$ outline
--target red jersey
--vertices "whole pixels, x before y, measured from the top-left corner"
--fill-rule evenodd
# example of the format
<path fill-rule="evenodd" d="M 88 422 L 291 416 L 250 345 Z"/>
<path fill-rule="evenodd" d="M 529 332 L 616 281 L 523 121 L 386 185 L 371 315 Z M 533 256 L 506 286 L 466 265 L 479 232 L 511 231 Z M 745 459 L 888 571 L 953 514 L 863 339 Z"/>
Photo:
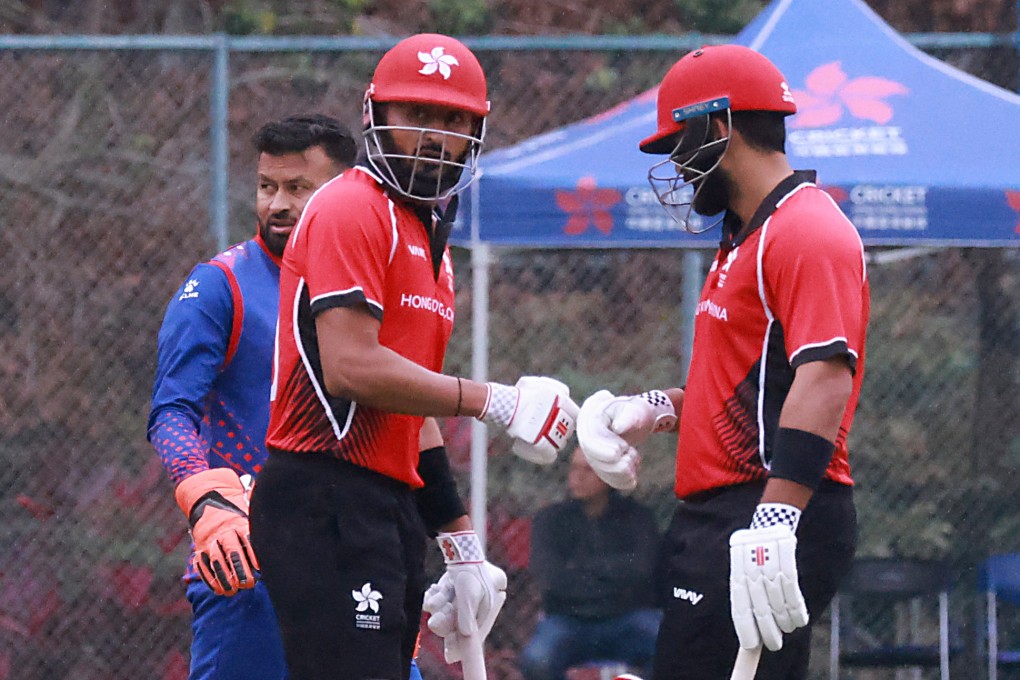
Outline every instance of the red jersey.
<path fill-rule="evenodd" d="M 767 478 L 780 414 L 799 364 L 845 356 L 853 372 L 853 386 L 825 478 L 852 485 L 846 444 L 864 376 L 865 340 L 870 300 L 863 245 L 856 229 L 826 193 L 815 186 L 813 173 L 797 172 L 779 184 L 760 206 L 749 226 L 738 238 L 722 244 L 706 280 L 696 312 L 692 358 L 680 421 L 675 492 L 680 499 L 697 492 Z"/>
<path fill-rule="evenodd" d="M 267 446 L 284 451 L 331 455 L 420 488 L 423 483 L 417 473 L 421 417 L 382 411 L 328 394 L 324 384 L 314 316 L 335 307 L 365 304 L 380 322 L 379 343 L 427 369 L 438 372 L 442 368 L 454 318 L 454 276 L 446 241 L 437 245 L 443 255 L 433 257 L 433 243 L 420 218 L 406 202 L 392 199 L 369 169 L 359 166 L 324 185 L 310 200 L 285 249 L 280 280 L 280 312 Z"/>

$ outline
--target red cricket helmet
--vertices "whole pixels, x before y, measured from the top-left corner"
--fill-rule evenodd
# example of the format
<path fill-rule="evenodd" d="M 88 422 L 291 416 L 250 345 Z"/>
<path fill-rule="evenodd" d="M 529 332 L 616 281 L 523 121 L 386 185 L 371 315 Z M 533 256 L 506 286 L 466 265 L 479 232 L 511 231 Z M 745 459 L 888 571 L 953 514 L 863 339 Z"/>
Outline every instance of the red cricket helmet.
<path fill-rule="evenodd" d="M 657 131 L 640 142 L 641 151 L 652 154 L 670 153 L 676 146 L 677 136 L 684 128 L 684 120 L 690 116 L 712 112 L 701 108 L 727 98 L 730 111 L 772 111 L 790 115 L 796 113 L 796 105 L 783 74 L 768 58 L 747 47 L 729 44 L 703 47 L 687 54 L 674 64 L 664 77 L 657 94 Z"/>
<path fill-rule="evenodd" d="M 484 71 L 474 54 L 458 40 L 442 34 L 418 34 L 403 40 L 388 51 L 380 60 L 365 96 L 363 112 L 363 132 L 368 160 L 384 182 L 399 193 L 414 200 L 434 203 L 450 198 L 461 191 L 477 178 L 477 164 L 484 142 L 486 117 L 490 108 Z M 469 113 L 477 120 L 470 134 L 435 128 L 392 124 L 378 112 L 387 104 L 402 104 L 439 106 Z M 400 151 L 392 144 L 392 134 L 417 135 L 417 149 Z M 462 153 L 451 153 L 448 149 L 463 146 L 465 141 L 468 149 Z"/>
<path fill-rule="evenodd" d="M 387 52 L 378 63 L 368 93 L 369 98 L 377 102 L 414 102 L 441 105 L 464 110 L 483 117 L 487 115 L 490 109 L 484 72 L 476 57 L 463 43 L 449 36 L 438 34 L 418 34 L 401 41 Z"/>

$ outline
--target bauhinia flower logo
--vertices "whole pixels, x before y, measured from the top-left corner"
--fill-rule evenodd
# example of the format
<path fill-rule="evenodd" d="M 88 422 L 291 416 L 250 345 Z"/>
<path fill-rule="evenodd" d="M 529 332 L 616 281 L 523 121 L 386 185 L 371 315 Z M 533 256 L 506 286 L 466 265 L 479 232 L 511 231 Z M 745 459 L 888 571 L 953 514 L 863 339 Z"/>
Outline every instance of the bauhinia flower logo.
<path fill-rule="evenodd" d="M 579 178 L 576 191 L 556 190 L 555 200 L 559 208 L 570 215 L 563 232 L 574 236 L 585 232 L 591 224 L 605 235 L 611 234 L 613 219 L 609 210 L 622 199 L 622 194 L 616 189 L 598 189 L 595 178 L 589 176 Z"/>
<path fill-rule="evenodd" d="M 360 591 L 352 591 L 352 597 L 357 602 L 356 611 L 363 612 L 369 609 L 375 613 L 379 613 L 379 606 L 378 601 L 384 597 L 377 591 L 373 590 L 370 582 L 366 582 Z"/>
<path fill-rule="evenodd" d="M 869 76 L 850 79 L 843 70 L 839 60 L 818 67 L 809 74 L 805 80 L 806 90 L 794 90 L 793 94 L 798 106 L 798 112 L 791 122 L 791 127 L 798 128 L 822 127 L 838 122 L 847 110 L 854 117 L 871 121 L 880 125 L 888 123 L 893 118 L 893 108 L 883 100 L 894 95 L 905 95 L 910 90 L 900 83 L 879 77 Z"/>
<path fill-rule="evenodd" d="M 427 75 L 432 75 L 438 71 L 444 79 L 449 79 L 452 73 L 451 66 L 459 66 L 459 62 L 455 56 L 446 54 L 443 46 L 437 46 L 429 52 L 419 52 L 418 57 L 423 66 L 419 71 L 420 74 Z"/>
<path fill-rule="evenodd" d="M 1011 191 L 1005 191 L 1008 205 L 1012 209 L 1018 213 L 1018 217 L 1020 217 L 1020 191 Z M 1019 220 L 1014 230 L 1016 234 L 1020 234 L 1020 221 Z"/>

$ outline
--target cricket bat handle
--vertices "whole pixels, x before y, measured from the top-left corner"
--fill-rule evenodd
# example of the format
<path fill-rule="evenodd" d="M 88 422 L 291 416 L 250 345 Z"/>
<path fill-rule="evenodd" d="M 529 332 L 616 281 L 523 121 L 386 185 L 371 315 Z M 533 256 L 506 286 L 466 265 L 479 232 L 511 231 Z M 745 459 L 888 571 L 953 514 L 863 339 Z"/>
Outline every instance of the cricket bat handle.
<path fill-rule="evenodd" d="M 760 645 L 752 649 L 739 648 L 730 678 L 730 680 L 753 680 L 756 673 L 762 649 Z"/>
<path fill-rule="evenodd" d="M 484 644 L 480 635 L 472 635 L 462 638 L 464 643 L 463 654 L 461 661 L 461 666 L 464 680 L 487 680 L 487 674 L 484 659 Z"/>

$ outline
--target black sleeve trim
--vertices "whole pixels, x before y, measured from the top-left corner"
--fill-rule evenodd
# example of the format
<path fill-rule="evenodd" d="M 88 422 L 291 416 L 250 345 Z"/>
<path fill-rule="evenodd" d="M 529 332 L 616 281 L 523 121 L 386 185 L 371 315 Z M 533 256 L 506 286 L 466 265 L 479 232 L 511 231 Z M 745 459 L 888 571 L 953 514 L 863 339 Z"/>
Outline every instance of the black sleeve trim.
<path fill-rule="evenodd" d="M 834 357 L 841 356 L 845 358 L 852 373 L 856 373 L 857 354 L 849 349 L 846 340 L 836 340 L 826 345 L 803 348 L 796 353 L 791 362 L 791 367 L 795 369 L 801 365 L 812 362 L 827 360 Z"/>
<path fill-rule="evenodd" d="M 780 428 L 776 434 L 771 465 L 770 476 L 789 480 L 813 489 L 817 488 L 825 473 L 835 448 L 834 444 L 823 437 L 806 431 L 790 428 Z"/>
<path fill-rule="evenodd" d="M 315 316 L 328 309 L 343 307 L 350 307 L 360 304 L 366 305 L 370 314 L 381 323 L 383 316 L 383 309 L 378 303 L 368 300 L 361 288 L 357 289 L 320 296 L 311 302 L 309 311 Z"/>
<path fill-rule="evenodd" d="M 425 486 L 415 491 L 415 499 L 419 512 L 430 534 L 434 537 L 440 528 L 467 513 L 459 494 L 450 467 L 445 447 L 439 446 L 420 452 L 419 464 L 417 469 L 419 476 L 424 480 Z"/>

